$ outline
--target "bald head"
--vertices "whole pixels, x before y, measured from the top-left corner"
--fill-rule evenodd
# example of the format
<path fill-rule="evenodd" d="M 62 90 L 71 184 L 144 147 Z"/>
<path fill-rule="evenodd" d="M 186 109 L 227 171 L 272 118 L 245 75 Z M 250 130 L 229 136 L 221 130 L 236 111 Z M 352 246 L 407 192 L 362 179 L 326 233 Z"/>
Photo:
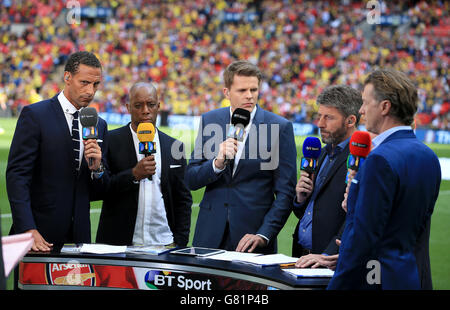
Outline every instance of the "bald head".
<path fill-rule="evenodd" d="M 157 92 L 155 87 L 151 83 L 143 82 L 138 82 L 133 85 L 130 90 L 129 95 L 129 103 L 127 103 L 127 109 L 131 116 L 131 125 L 134 131 L 136 131 L 139 124 L 143 122 L 152 122 L 156 127 L 156 120 L 160 104 L 159 104 Z"/>
<path fill-rule="evenodd" d="M 152 83 L 144 82 L 138 82 L 134 84 L 133 84 L 129 92 L 130 102 L 131 100 L 131 98 L 136 95 L 136 92 L 143 89 L 147 92 L 153 96 L 155 96 L 156 100 L 158 99 L 157 93 L 156 89 Z"/>

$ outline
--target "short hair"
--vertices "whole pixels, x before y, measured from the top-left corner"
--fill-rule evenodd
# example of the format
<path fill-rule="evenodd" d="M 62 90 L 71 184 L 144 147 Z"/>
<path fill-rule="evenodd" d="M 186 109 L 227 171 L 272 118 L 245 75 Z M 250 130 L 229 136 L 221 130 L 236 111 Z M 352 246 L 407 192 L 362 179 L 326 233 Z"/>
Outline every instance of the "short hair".
<path fill-rule="evenodd" d="M 249 77 L 254 76 L 258 78 L 258 83 L 260 83 L 262 79 L 262 74 L 259 68 L 255 65 L 248 61 L 244 60 L 240 60 L 232 63 L 228 65 L 223 74 L 225 86 L 226 88 L 230 88 L 233 82 L 235 75 L 241 76 L 245 76 Z"/>
<path fill-rule="evenodd" d="M 414 116 L 418 107 L 418 93 L 417 88 L 412 81 L 402 72 L 392 69 L 378 69 L 371 73 L 364 82 L 364 86 L 370 83 L 373 87 L 374 98 L 379 102 L 387 99 L 391 104 L 390 115 L 396 118 L 405 125 L 411 125 L 414 120 Z"/>
<path fill-rule="evenodd" d="M 158 93 L 156 88 L 154 84 L 150 82 L 137 82 L 133 84 L 129 91 L 129 92 L 128 96 L 129 102 L 139 88 L 146 88 L 150 93 L 155 94 L 157 101 L 158 99 Z"/>
<path fill-rule="evenodd" d="M 334 85 L 327 87 L 321 92 L 317 98 L 317 104 L 333 107 L 342 113 L 345 117 L 345 118 L 351 115 L 356 115 L 356 124 L 358 124 L 360 119 L 359 109 L 361 108 L 362 103 L 362 99 L 361 92 L 349 86 L 345 85 Z"/>
<path fill-rule="evenodd" d="M 79 69 L 79 65 L 82 64 L 91 67 L 98 68 L 102 68 L 101 64 L 97 57 L 93 53 L 85 51 L 80 51 L 74 53 L 70 55 L 68 60 L 65 66 L 64 71 L 70 72 L 71 74 L 75 74 L 77 73 Z"/>

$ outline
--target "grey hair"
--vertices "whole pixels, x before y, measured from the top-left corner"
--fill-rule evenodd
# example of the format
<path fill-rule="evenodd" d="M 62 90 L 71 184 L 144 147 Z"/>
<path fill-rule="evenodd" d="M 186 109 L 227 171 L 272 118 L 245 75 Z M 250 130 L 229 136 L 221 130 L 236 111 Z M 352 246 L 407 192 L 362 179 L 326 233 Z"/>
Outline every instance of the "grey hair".
<path fill-rule="evenodd" d="M 349 86 L 345 85 L 333 85 L 325 88 L 322 92 L 317 98 L 317 104 L 336 108 L 339 111 L 346 117 L 352 115 L 356 115 L 356 124 L 358 124 L 360 119 L 359 109 L 362 105 L 362 97 L 361 92 Z"/>

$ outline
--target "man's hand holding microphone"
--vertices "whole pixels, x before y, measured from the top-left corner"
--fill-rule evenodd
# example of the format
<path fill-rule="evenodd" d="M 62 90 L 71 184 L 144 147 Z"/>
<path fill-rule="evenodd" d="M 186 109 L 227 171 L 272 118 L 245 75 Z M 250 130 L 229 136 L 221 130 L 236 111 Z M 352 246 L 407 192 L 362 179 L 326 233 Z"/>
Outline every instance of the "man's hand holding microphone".
<path fill-rule="evenodd" d="M 223 170 L 230 161 L 234 159 L 238 150 L 238 141 L 241 142 L 244 140 L 245 128 L 250 122 L 250 112 L 244 109 L 236 108 L 231 117 L 231 125 L 227 133 L 227 139 L 219 145 L 219 151 L 217 156 L 214 162 L 215 167 L 220 170 Z"/>
<path fill-rule="evenodd" d="M 305 171 L 301 171 L 299 180 L 298 181 L 296 187 L 296 191 L 297 201 L 300 205 L 301 204 L 307 200 L 311 195 L 314 187 L 313 182 L 314 175 L 306 172 Z"/>
<path fill-rule="evenodd" d="M 97 123 L 98 125 L 98 115 L 96 109 L 92 107 L 85 107 L 80 112 L 80 122 L 82 126 L 82 135 L 84 147 L 84 156 L 90 170 L 94 171 L 98 171 L 101 167 L 102 153 L 101 149 L 97 142 L 98 134 Z"/>
<path fill-rule="evenodd" d="M 220 170 L 223 170 L 228 162 L 227 160 L 234 159 L 238 149 L 238 141 L 232 137 L 228 138 L 223 142 L 219 145 L 219 152 L 214 162 L 215 167 Z"/>
<path fill-rule="evenodd" d="M 321 149 L 321 143 L 319 139 L 315 137 L 309 137 L 304 140 L 303 146 L 303 155 L 300 166 L 301 171 L 299 179 L 296 186 L 296 193 L 297 203 L 301 204 L 305 202 L 311 195 L 313 191 L 314 187 L 314 175 L 317 164 L 317 160 L 320 155 Z"/>
<path fill-rule="evenodd" d="M 348 171 L 346 181 L 347 185 L 346 190 L 344 194 L 344 199 L 342 203 L 342 207 L 346 213 L 347 211 L 347 200 L 349 191 L 352 181 L 356 175 L 359 169 L 362 165 L 365 159 L 369 154 L 371 150 L 371 137 L 368 132 L 360 131 L 355 131 L 350 139 L 349 144 L 350 153 L 347 160 L 347 165 Z"/>
<path fill-rule="evenodd" d="M 140 160 L 132 170 L 132 172 L 136 180 L 139 181 L 150 176 L 155 174 L 156 172 L 156 163 L 155 159 L 153 155 L 150 155 Z"/>
<path fill-rule="evenodd" d="M 136 181 L 139 181 L 147 177 L 151 182 L 153 176 L 156 172 L 156 163 L 155 158 L 153 154 L 156 153 L 156 144 L 157 143 L 153 142 L 156 132 L 154 125 L 151 123 L 139 123 L 137 130 L 137 135 L 140 142 L 139 145 L 139 153 L 145 155 L 143 159 L 140 160 L 132 170 L 133 175 Z"/>

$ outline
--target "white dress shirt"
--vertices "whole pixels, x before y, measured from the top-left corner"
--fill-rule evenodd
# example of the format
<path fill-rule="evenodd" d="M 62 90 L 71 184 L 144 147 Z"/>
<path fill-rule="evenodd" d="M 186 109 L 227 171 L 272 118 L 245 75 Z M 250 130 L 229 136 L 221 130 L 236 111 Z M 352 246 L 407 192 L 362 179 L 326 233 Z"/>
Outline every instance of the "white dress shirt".
<path fill-rule="evenodd" d="M 71 136 L 72 134 L 72 128 L 73 118 L 74 120 L 73 114 L 77 111 L 79 112 L 81 110 L 77 110 L 73 104 L 71 104 L 64 94 L 62 90 L 57 97 L 65 116 Z M 81 162 L 83 156 L 84 150 L 84 145 L 82 142 L 82 131 L 80 128 L 80 120 L 79 122 L 80 117 L 78 115 L 78 127 L 80 144 L 79 161 L 79 167 L 77 168 L 80 168 Z"/>
<path fill-rule="evenodd" d="M 140 180 L 138 204 L 138 208 L 133 239 L 133 245 L 167 245 L 174 242 L 173 235 L 168 224 L 164 202 L 161 190 L 161 155 L 158 130 L 157 130 L 153 141 L 156 145 L 156 153 L 152 155 L 155 157 L 156 165 L 156 172 L 152 177 L 151 181 L 146 178 Z M 139 161 L 144 158 L 144 154 L 139 154 L 139 140 L 136 133 L 132 129 L 130 123 L 130 128 L 132 135 L 136 153 L 137 159 Z"/>

